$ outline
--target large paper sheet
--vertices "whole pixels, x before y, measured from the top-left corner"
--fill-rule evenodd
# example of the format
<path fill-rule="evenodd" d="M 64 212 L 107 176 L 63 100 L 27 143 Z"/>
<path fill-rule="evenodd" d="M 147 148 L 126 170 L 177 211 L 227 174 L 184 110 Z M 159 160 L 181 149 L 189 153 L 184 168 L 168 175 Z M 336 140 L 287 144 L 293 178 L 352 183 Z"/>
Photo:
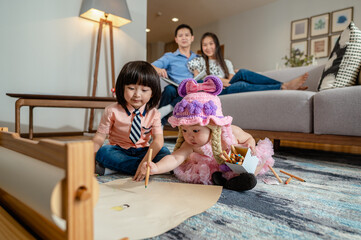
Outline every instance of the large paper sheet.
<path fill-rule="evenodd" d="M 94 212 L 94 217 L 95 239 L 119 239 L 126 237 L 133 239 L 139 239 L 153 237 L 161 234 L 175 227 L 191 216 L 198 214 L 209 208 L 217 202 L 222 191 L 222 187 L 193 184 L 150 181 L 146 189 L 143 182 L 136 182 L 131 180 L 131 178 L 117 180 L 100 185 L 100 192 L 99 199 Z"/>
<path fill-rule="evenodd" d="M 56 200 L 60 197 L 53 193 L 56 186 L 65 176 L 65 172 L 64 170 L 43 162 L 0 146 L 0 187 L 16 198 L 21 200 L 24 203 L 51 221 L 54 221 L 52 201 L 55 201 L 59 204 L 61 202 Z"/>

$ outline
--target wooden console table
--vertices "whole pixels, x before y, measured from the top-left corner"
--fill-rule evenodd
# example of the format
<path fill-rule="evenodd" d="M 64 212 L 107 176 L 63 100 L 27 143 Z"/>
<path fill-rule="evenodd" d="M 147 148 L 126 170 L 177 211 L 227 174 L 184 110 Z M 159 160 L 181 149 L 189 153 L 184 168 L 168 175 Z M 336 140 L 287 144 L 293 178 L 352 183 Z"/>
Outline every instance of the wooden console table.
<path fill-rule="evenodd" d="M 34 107 L 44 107 L 67 108 L 81 108 L 102 109 L 114 102 L 116 102 L 116 99 L 112 97 L 96 97 L 80 96 L 58 95 L 47 95 L 31 94 L 11 93 L 7 93 L 8 96 L 18 98 L 15 104 L 15 132 L 20 134 L 20 108 L 23 106 L 29 106 L 29 138 L 32 139 L 33 137 L 33 111 Z M 89 129 L 92 130 L 92 121 L 89 124 Z"/>

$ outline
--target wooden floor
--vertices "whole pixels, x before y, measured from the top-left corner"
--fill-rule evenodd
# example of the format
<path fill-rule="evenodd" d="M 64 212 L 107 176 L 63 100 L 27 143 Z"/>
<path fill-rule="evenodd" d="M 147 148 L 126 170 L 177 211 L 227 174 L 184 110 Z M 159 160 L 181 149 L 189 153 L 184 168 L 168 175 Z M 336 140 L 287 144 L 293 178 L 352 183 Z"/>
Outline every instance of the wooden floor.
<path fill-rule="evenodd" d="M 328 144 L 309 143 L 305 142 L 283 141 L 281 141 L 280 144 L 281 147 L 288 147 L 304 149 L 310 149 L 323 151 L 334 152 L 344 153 L 357 154 L 361 154 L 361 147 L 353 146 L 334 145 Z M 86 135 L 66 136 L 61 136 L 47 137 L 55 140 L 62 141 L 72 141 L 91 140 L 94 134 L 84 134 Z M 178 132 L 176 131 L 165 130 L 164 135 L 165 139 L 173 138 L 177 138 Z M 34 138 L 34 140 L 38 140 L 42 138 L 40 138 Z"/>

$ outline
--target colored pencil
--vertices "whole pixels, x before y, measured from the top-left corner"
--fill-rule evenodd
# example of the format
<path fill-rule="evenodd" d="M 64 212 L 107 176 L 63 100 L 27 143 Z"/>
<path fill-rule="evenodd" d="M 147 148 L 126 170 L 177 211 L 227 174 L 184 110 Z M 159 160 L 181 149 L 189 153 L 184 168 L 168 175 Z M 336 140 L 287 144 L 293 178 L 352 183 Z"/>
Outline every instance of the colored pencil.
<path fill-rule="evenodd" d="M 273 173 L 276 177 L 281 184 L 283 182 L 278 175 L 271 166 L 268 165 L 269 168 Z"/>
<path fill-rule="evenodd" d="M 280 170 L 280 172 L 285 174 L 300 181 L 305 182 L 307 182 L 305 180 L 301 178 L 286 172 L 282 170 Z"/>
<path fill-rule="evenodd" d="M 222 152 L 219 156 L 221 158 L 225 161 L 228 162 L 228 161 L 224 156 Z"/>
<path fill-rule="evenodd" d="M 231 149 L 234 154 L 237 154 L 237 152 L 234 146 L 235 145 L 231 145 Z"/>
<path fill-rule="evenodd" d="M 227 161 L 228 159 L 231 163 L 232 161 L 224 149 L 223 154 L 227 159 Z"/>
<path fill-rule="evenodd" d="M 147 168 L 145 182 L 145 188 L 147 188 L 149 180 L 150 172 L 150 164 L 152 157 L 152 149 L 149 149 L 147 165 Z"/>
<path fill-rule="evenodd" d="M 285 184 L 287 184 L 291 181 L 292 177 L 290 177 L 286 180 Z"/>

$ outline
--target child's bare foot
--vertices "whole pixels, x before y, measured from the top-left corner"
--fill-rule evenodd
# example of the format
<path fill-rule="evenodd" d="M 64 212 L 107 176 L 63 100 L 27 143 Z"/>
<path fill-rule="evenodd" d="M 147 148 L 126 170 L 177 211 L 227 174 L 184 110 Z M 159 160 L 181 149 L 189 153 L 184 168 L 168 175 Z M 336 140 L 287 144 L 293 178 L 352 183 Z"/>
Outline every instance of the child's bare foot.
<path fill-rule="evenodd" d="M 281 89 L 284 90 L 305 90 L 308 88 L 302 86 L 306 81 L 309 75 L 308 73 L 303 74 L 303 75 L 283 84 L 282 83 Z"/>

